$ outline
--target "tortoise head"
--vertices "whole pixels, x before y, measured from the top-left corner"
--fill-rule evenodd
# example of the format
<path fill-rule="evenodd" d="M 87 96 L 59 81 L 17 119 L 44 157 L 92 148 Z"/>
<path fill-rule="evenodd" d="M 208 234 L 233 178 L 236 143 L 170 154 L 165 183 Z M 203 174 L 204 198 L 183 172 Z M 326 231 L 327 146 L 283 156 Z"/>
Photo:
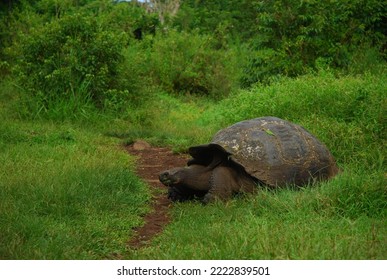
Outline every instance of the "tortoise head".
<path fill-rule="evenodd" d="M 227 158 L 228 154 L 223 148 L 216 144 L 207 144 L 205 145 L 195 146 L 189 148 L 189 153 L 193 158 L 187 162 L 187 166 L 175 168 L 161 172 L 159 175 L 160 182 L 166 186 L 173 186 L 184 185 L 188 186 L 197 185 L 204 185 L 203 179 L 198 181 L 198 177 L 202 178 L 203 173 L 206 173 L 217 166 L 223 159 L 223 158 Z"/>
<path fill-rule="evenodd" d="M 195 164 L 188 166 L 164 171 L 159 174 L 159 178 L 160 182 L 169 187 L 178 187 L 189 188 L 195 190 L 199 190 L 201 191 L 209 189 L 209 183 L 212 172 L 212 170 L 205 166 Z"/>
<path fill-rule="evenodd" d="M 159 178 L 160 182 L 166 186 L 174 186 L 178 185 L 184 181 L 187 172 L 185 167 L 177 167 L 179 168 L 175 168 L 168 170 L 164 171 L 159 174 Z"/>

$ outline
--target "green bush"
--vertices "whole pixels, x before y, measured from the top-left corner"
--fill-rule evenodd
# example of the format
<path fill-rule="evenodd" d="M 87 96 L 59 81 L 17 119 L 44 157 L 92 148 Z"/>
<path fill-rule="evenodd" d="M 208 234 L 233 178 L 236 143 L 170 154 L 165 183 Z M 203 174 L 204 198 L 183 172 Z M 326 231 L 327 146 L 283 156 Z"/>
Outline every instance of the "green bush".
<path fill-rule="evenodd" d="M 214 48 L 215 42 L 210 36 L 181 32 L 181 33 L 172 30 L 164 34 L 158 35 L 155 39 L 151 56 L 151 67 L 153 70 L 152 75 L 156 84 L 160 85 L 165 91 L 183 94 L 187 93 L 194 94 L 205 95 L 218 98 L 227 95 L 236 85 L 236 78 L 237 74 L 233 64 L 236 61 L 228 50 Z"/>
<path fill-rule="evenodd" d="M 349 66 L 354 54 L 372 47 L 378 49 L 382 56 L 385 48 L 385 36 L 383 31 L 386 11 L 386 4 L 377 0 L 367 1 L 363 0 L 349 1 L 301 1 L 297 0 L 281 1 L 262 1 L 256 6 L 257 14 L 256 36 L 251 39 L 251 54 L 250 59 L 245 69 L 245 74 L 242 80 L 243 86 L 249 86 L 256 82 L 262 81 L 266 82 L 270 81 L 273 75 L 295 76 L 301 74 L 305 74 L 308 70 L 316 68 L 321 61 L 330 66 L 345 69 Z"/>
<path fill-rule="evenodd" d="M 245 0 L 217 0 L 207 1 L 185 0 L 181 2 L 181 7 L 174 20 L 174 25 L 181 30 L 195 30 L 199 29 L 201 33 L 208 34 L 216 37 L 218 29 L 226 29 L 228 34 L 225 34 L 228 39 L 233 38 L 247 39 L 256 34 L 254 28 L 256 21 L 256 11 L 255 6 L 257 1 Z"/>
<path fill-rule="evenodd" d="M 43 106 L 49 106 L 51 101 L 59 99 L 68 100 L 72 95 L 85 94 L 97 105 L 103 104 L 104 100 L 112 90 L 121 90 L 116 82 L 116 76 L 118 72 L 118 68 L 123 58 L 121 51 L 126 41 L 124 34 L 102 29 L 93 17 L 86 17 L 80 14 L 69 15 L 42 27 L 34 31 L 22 41 L 22 60 L 20 60 L 16 71 L 22 85 L 27 92 L 39 98 Z"/>

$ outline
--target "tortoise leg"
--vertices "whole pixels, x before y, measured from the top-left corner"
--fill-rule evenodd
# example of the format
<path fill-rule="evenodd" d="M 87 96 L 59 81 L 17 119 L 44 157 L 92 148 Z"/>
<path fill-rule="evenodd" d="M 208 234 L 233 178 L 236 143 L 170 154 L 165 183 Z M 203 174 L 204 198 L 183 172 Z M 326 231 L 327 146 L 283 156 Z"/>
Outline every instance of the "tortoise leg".
<path fill-rule="evenodd" d="M 234 191 L 238 189 L 238 183 L 236 177 L 236 172 L 231 168 L 223 166 L 218 166 L 213 170 L 210 181 L 210 188 L 208 192 L 204 197 L 203 202 L 205 204 L 212 202 L 218 199 L 225 201 L 231 198 Z"/>
<path fill-rule="evenodd" d="M 171 201 L 176 202 L 183 202 L 185 201 L 203 198 L 203 196 L 208 192 L 204 191 L 196 190 L 188 188 L 184 186 L 172 186 L 168 188 L 168 197 Z"/>
<path fill-rule="evenodd" d="M 190 193 L 184 192 L 185 191 L 180 188 L 176 187 L 169 187 L 168 192 L 168 198 L 174 202 L 182 202 L 188 200 L 189 200 L 193 197 L 192 196 Z"/>

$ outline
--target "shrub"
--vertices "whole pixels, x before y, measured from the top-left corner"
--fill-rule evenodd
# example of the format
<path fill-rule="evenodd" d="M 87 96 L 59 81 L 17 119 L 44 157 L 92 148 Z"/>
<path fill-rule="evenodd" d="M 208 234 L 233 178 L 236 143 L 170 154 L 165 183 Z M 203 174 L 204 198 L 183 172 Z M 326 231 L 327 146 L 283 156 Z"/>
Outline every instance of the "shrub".
<path fill-rule="evenodd" d="M 319 61 L 323 60 L 330 66 L 344 69 L 348 67 L 354 54 L 361 49 L 366 49 L 373 46 L 382 53 L 385 48 L 385 36 L 383 32 L 385 17 L 386 4 L 377 0 L 367 1 L 362 0 L 350 1 L 306 1 L 292 0 L 288 1 L 262 1 L 257 4 L 257 35 L 251 39 L 251 56 L 246 68 L 242 82 L 245 87 L 260 81 L 269 82 L 272 75 L 294 76 L 306 73 L 310 68 L 314 69 Z"/>
<path fill-rule="evenodd" d="M 159 84 L 165 91 L 182 94 L 186 93 L 204 95 L 215 97 L 221 97 L 226 95 L 236 86 L 236 75 L 232 57 L 229 51 L 222 49 L 216 49 L 214 46 L 214 40 L 208 36 L 183 32 L 179 33 L 172 30 L 155 38 L 150 62 L 153 70 L 152 75 L 156 84 Z"/>
<path fill-rule="evenodd" d="M 82 94 L 82 98 L 90 99 L 96 106 L 102 106 L 106 98 L 113 94 L 125 94 L 116 81 L 120 63 L 124 60 L 121 51 L 127 41 L 125 33 L 103 29 L 93 17 L 79 14 L 65 16 L 34 30 L 28 36 L 24 36 L 21 43 L 21 53 L 22 57 L 16 68 L 16 73 L 22 86 L 30 95 L 37 97 L 43 107 L 48 108 L 52 102 L 59 100 L 66 100 Z"/>

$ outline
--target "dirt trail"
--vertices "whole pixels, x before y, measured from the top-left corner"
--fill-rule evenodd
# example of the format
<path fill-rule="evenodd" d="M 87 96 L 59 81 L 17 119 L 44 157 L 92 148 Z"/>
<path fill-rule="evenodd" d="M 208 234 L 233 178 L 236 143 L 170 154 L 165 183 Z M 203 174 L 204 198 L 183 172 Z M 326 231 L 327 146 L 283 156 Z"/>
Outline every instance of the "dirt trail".
<path fill-rule="evenodd" d="M 132 248 L 140 248 L 148 243 L 153 237 L 162 232 L 163 228 L 170 222 L 169 210 L 171 203 L 167 196 L 167 188 L 160 183 L 158 179 L 158 174 L 162 171 L 174 167 L 183 166 L 187 163 L 188 155 L 177 155 L 167 148 L 153 147 L 147 143 L 142 141 L 138 141 L 133 144 L 125 148 L 132 155 L 137 157 L 137 165 L 136 172 L 152 189 L 152 194 L 153 196 L 151 205 L 152 209 L 144 218 L 144 225 L 135 229 L 135 234 L 127 244 Z"/>

